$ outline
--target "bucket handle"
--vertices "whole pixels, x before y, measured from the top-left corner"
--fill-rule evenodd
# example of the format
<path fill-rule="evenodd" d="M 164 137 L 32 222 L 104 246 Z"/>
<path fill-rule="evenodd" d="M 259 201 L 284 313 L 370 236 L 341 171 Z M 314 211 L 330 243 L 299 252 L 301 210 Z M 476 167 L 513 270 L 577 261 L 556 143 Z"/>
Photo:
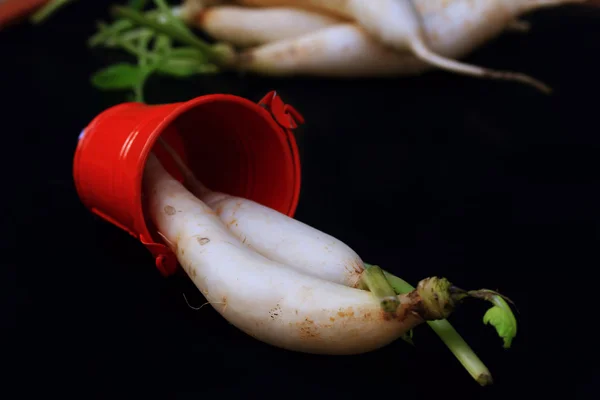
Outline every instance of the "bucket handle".
<path fill-rule="evenodd" d="M 299 124 L 304 124 L 304 117 L 292 106 L 284 103 L 276 91 L 271 91 L 260 100 L 259 105 L 268 111 L 276 122 L 287 131 L 297 128 Z"/>

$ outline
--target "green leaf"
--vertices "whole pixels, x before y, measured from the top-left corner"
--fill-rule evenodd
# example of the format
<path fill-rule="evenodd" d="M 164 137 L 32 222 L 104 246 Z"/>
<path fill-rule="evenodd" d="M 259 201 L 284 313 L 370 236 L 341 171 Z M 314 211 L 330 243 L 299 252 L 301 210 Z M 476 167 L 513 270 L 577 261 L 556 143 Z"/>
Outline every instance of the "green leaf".
<path fill-rule="evenodd" d="M 218 72 L 218 69 L 215 65 L 208 63 L 207 58 L 203 52 L 193 47 L 180 47 L 171 49 L 159 65 L 156 71 L 162 74 L 174 77 L 184 78 L 199 74 L 205 74 Z"/>
<path fill-rule="evenodd" d="M 45 4 L 30 17 L 30 21 L 34 24 L 39 24 L 43 22 L 48 19 L 61 8 L 74 0 L 50 0 Z"/>
<path fill-rule="evenodd" d="M 485 313 L 483 319 L 483 323 L 492 325 L 496 330 L 498 334 L 504 341 L 504 348 L 510 348 L 513 340 L 517 333 L 517 321 L 510 307 L 506 301 L 507 299 L 511 304 L 515 304 L 510 299 L 494 291 L 486 289 L 464 292 L 463 295 L 484 300 L 491 302 L 494 306 Z"/>
<path fill-rule="evenodd" d="M 504 348 L 510 348 L 513 340 L 517 333 L 517 322 L 509 306 L 503 298 L 499 296 L 495 296 L 490 300 L 495 305 L 485 313 L 483 319 L 483 323 L 492 325 L 496 330 L 498 334 L 504 341 Z"/>
<path fill-rule="evenodd" d="M 126 42 L 134 43 L 138 41 L 146 41 L 146 43 L 153 38 L 154 34 L 151 29 L 143 28 L 138 28 L 136 29 L 132 29 L 124 33 L 119 36 L 119 40 Z"/>
<path fill-rule="evenodd" d="M 148 49 L 148 45 L 152 39 L 152 35 L 148 36 L 140 37 L 135 45 L 136 48 L 139 55 L 138 60 L 138 64 L 142 67 L 148 67 L 153 57 L 152 53 Z"/>
<path fill-rule="evenodd" d="M 180 47 L 172 49 L 170 53 L 171 57 L 181 59 L 187 59 L 194 60 L 200 63 L 204 63 L 208 62 L 206 55 L 201 51 L 193 47 Z"/>
<path fill-rule="evenodd" d="M 111 8 L 113 16 L 129 20 L 133 23 L 140 26 L 144 26 L 154 30 L 157 33 L 168 35 L 174 40 L 186 45 L 193 46 L 206 53 L 217 58 L 220 56 L 213 50 L 213 46 L 195 36 L 184 24 L 170 23 L 170 21 L 164 22 L 160 19 L 156 20 L 150 17 L 146 14 L 139 13 L 134 10 L 124 7 L 115 6 Z M 176 22 L 178 20 L 171 15 Z"/>
<path fill-rule="evenodd" d="M 102 22 L 98 23 L 98 32 L 92 36 L 88 40 L 88 47 L 94 47 L 107 42 L 113 39 L 122 32 L 134 26 L 132 22 L 128 20 L 120 19 L 109 25 Z"/>
<path fill-rule="evenodd" d="M 104 90 L 113 90 L 132 89 L 139 85 L 146 78 L 147 74 L 146 70 L 137 66 L 127 63 L 118 63 L 105 68 L 95 73 L 92 77 L 91 81 L 96 88 Z"/>
<path fill-rule="evenodd" d="M 133 9 L 137 11 L 142 11 L 146 6 L 148 2 L 148 0 L 129 0 L 127 4 L 128 7 Z"/>
<path fill-rule="evenodd" d="M 162 62 L 157 69 L 157 72 L 163 75 L 180 78 L 185 78 L 199 74 L 209 74 L 218 72 L 218 68 L 212 64 L 200 63 L 193 59 L 177 58 L 170 58 Z"/>
<path fill-rule="evenodd" d="M 164 15 L 168 22 L 176 28 L 181 30 L 185 34 L 193 36 L 193 34 L 187 26 L 181 19 L 174 16 L 172 12 L 171 8 L 168 3 L 164 0 L 155 0 L 153 1 L 157 8 Z"/>
<path fill-rule="evenodd" d="M 172 49 L 172 39 L 169 37 L 165 35 L 158 35 L 155 39 L 153 49 L 153 51 L 158 53 L 165 54 L 170 53 Z"/>

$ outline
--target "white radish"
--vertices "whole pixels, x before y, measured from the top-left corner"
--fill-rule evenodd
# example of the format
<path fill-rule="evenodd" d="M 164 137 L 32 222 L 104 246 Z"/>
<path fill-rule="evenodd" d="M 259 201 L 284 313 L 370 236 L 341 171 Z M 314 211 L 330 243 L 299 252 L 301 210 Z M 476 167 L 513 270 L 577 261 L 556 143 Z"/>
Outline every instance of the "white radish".
<path fill-rule="evenodd" d="M 275 210 L 250 200 L 210 190 L 198 180 L 171 146 L 160 139 L 161 145 L 171 157 L 184 177 L 184 184 L 194 195 L 210 207 L 236 237 L 247 247 L 274 261 L 284 264 L 315 277 L 350 287 L 359 287 L 362 274 L 365 269 L 364 263 L 360 256 L 345 243 L 330 235 Z"/>
<path fill-rule="evenodd" d="M 247 200 L 212 192 L 196 179 L 194 175 L 181 158 L 168 144 L 159 138 L 160 142 L 182 173 L 185 183 L 195 195 L 216 203 L 221 220 L 230 218 L 221 206 L 234 203 L 235 222 L 229 225 L 231 231 L 249 248 L 255 250 L 260 249 L 267 258 L 286 264 L 303 273 L 351 287 L 355 286 L 356 279 L 360 279 L 360 286 L 370 287 L 377 296 L 383 310 L 391 306 L 393 311 L 397 309 L 397 298 L 393 295 L 393 303 L 385 290 L 390 289 L 397 292 L 408 293 L 414 289 L 401 279 L 387 273 L 378 277 L 374 270 L 382 271 L 377 267 L 372 266 L 358 275 L 358 271 L 348 271 L 346 261 L 355 258 L 363 266 L 362 262 L 349 247 L 333 238 L 280 213 Z M 474 378 L 484 386 L 493 381 L 487 368 L 450 324 L 447 320 L 426 321 Z M 330 237 L 334 242 L 336 249 L 333 254 L 329 249 L 318 244 L 325 237 Z M 296 242 L 281 243 L 281 236 Z M 320 263 L 320 257 L 327 259 L 329 263 Z M 251 243 L 255 244 L 258 249 L 251 247 Z M 255 241 L 255 236 L 261 240 Z M 242 205 L 236 210 L 238 204 Z"/>
<path fill-rule="evenodd" d="M 225 42 L 238 47 L 248 47 L 260 45 L 301 36 L 338 23 L 349 22 L 345 19 L 320 13 L 312 10 L 288 7 L 277 7 L 259 8 L 235 6 L 213 6 L 200 9 L 192 13 L 193 18 L 188 18 L 187 22 L 200 29 L 219 42 Z M 516 19 L 506 24 L 506 30 L 523 33 L 530 31 L 529 22 Z"/>
<path fill-rule="evenodd" d="M 343 20 L 314 12 L 293 8 L 248 8 L 236 6 L 219 6 L 207 8 L 199 13 L 193 20 L 194 25 L 218 41 L 225 42 L 238 47 L 249 47 L 300 36 L 343 21 Z"/>
<path fill-rule="evenodd" d="M 350 3 L 355 0 L 212 0 L 214 5 L 215 2 L 226 3 L 233 3 L 246 6 L 257 7 L 279 7 L 283 6 L 301 8 L 333 15 L 337 17 L 344 18 L 354 19 L 355 17 L 352 12 Z"/>
<path fill-rule="evenodd" d="M 497 71 L 456 61 L 481 45 L 497 36 L 508 28 L 518 16 L 538 8 L 554 6 L 570 3 L 581 3 L 587 0 L 377 0 L 234 0 L 236 4 L 255 6 L 291 6 L 331 13 L 343 18 L 353 19 L 381 42 L 401 52 L 405 51 L 413 54 L 427 65 L 458 73 L 485 78 L 517 81 L 531 85 L 545 92 L 551 91 L 548 86 L 526 75 L 514 72 Z M 256 61 L 249 69 L 267 73 L 291 74 L 289 64 L 299 64 L 298 74 L 312 74 L 319 60 L 311 62 L 300 60 L 286 62 L 278 58 L 269 59 L 270 51 L 259 53 L 260 61 Z M 409 59 L 407 68 L 397 68 L 397 75 L 403 75 L 423 71 L 423 68 L 412 68 L 413 60 Z M 324 70 L 330 69 L 331 59 L 323 59 Z M 341 53 L 342 46 L 333 46 L 331 51 L 336 54 Z M 292 49 L 286 52 L 280 47 L 276 53 L 294 54 Z M 387 73 L 376 73 L 380 75 L 390 75 L 395 68 L 391 67 Z M 299 47 L 293 43 L 288 42 L 289 49 Z M 313 66 L 302 71 L 301 67 L 308 64 Z M 326 37 L 316 42 L 330 42 Z M 317 71 L 317 75 L 326 75 L 325 71 Z M 359 68 L 354 72 L 359 75 L 363 70 Z M 320 54 L 316 50 L 310 54 Z M 349 72 L 341 76 L 353 75 Z M 347 68 L 353 70 L 353 64 Z M 350 39 L 344 41 L 347 45 Z"/>
<path fill-rule="evenodd" d="M 409 53 L 402 53 L 386 47 L 355 24 L 347 23 L 330 26 L 299 37 L 278 41 L 247 50 L 239 55 L 236 66 L 239 70 L 274 76 L 287 76 L 306 75 L 327 77 L 348 78 L 375 77 L 419 74 L 428 70 L 430 66 Z"/>
<path fill-rule="evenodd" d="M 412 41 L 425 41 L 433 52 L 452 58 L 462 57 L 483 43 L 492 39 L 508 28 L 520 16 L 537 9 L 575 3 L 584 3 L 590 0 L 379 0 L 375 1 L 369 0 L 229 0 L 241 5 L 266 7 L 281 6 L 297 7 L 329 13 L 356 21 L 370 32 L 386 42 L 381 35 L 390 36 L 396 43 L 395 48 L 411 50 Z M 395 28 L 410 31 L 404 38 L 393 35 Z M 415 35 L 424 37 L 414 39 Z"/>
<path fill-rule="evenodd" d="M 360 282 L 361 275 L 364 270 L 364 263 L 357 253 L 344 243 L 338 239 L 297 220 L 250 200 L 218 193 L 206 193 L 201 197 L 216 213 L 232 232 L 238 238 L 248 247 L 272 260 L 287 264 L 311 275 L 322 279 L 352 287 L 357 287 Z"/>
<path fill-rule="evenodd" d="M 497 37 L 512 26 L 514 28 L 519 17 L 537 9 L 560 6 L 565 4 L 582 3 L 587 0 L 413 0 L 416 9 L 421 16 L 423 27 L 429 44 L 434 51 L 451 58 L 458 58 L 463 57 L 484 44 Z M 520 24 L 523 29 L 523 23 Z"/>
<path fill-rule="evenodd" d="M 378 349 L 397 339 L 425 320 L 445 318 L 455 303 L 448 281 L 433 278 L 421 281 L 418 288 L 409 294 L 398 296 L 401 306 L 392 314 L 385 313 L 371 292 L 333 283 L 301 273 L 283 264 L 272 261 L 245 247 L 227 228 L 211 209 L 166 172 L 156 157 L 151 154 L 146 165 L 143 184 L 147 202 L 146 209 L 157 231 L 176 255 L 179 262 L 188 275 L 216 311 L 237 328 L 259 340 L 284 349 L 317 354 L 356 354 Z"/>

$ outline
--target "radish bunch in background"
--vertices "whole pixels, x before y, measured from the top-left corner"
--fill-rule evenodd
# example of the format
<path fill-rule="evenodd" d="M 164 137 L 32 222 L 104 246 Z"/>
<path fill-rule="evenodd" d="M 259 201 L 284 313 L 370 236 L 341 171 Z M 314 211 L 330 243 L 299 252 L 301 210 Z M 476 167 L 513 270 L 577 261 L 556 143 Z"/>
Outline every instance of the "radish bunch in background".
<path fill-rule="evenodd" d="M 466 292 L 455 287 L 443 278 L 426 278 L 413 288 L 401 279 L 365 262 L 345 243 L 310 226 L 250 200 L 212 191 L 197 180 L 174 150 L 159 138 L 160 143 L 185 177 L 182 184 L 169 175 L 155 156 L 150 156 L 144 177 L 144 193 L 147 200 L 147 209 L 158 234 L 177 256 L 180 264 L 211 305 L 228 321 L 246 333 L 264 342 L 289 350 L 334 355 L 363 353 L 380 348 L 398 339 L 405 339 L 412 329 L 425 322 L 430 325 L 474 378 L 483 386 L 492 382 L 490 372 L 459 335 L 445 319 L 464 298 L 471 297 L 487 300 L 495 304 L 484 316 L 484 322 L 494 325 L 508 349 L 516 333 L 516 321 L 507 303 L 495 292 L 484 290 Z"/>
<path fill-rule="evenodd" d="M 545 93 L 552 92 L 548 85 L 528 75 L 515 71 L 504 71 L 470 64 L 460 60 L 507 30 L 526 33 L 530 26 L 519 17 L 537 9 L 577 3 L 593 5 L 589 0 L 186 0 L 169 5 L 166 0 L 130 0 L 127 6 L 114 6 L 111 11 L 115 19 L 112 24 L 98 23 L 98 32 L 89 39 L 90 47 L 101 46 L 123 50 L 138 59 L 137 64 L 117 63 L 97 72 L 91 80 L 100 90 L 133 90 L 136 101 L 143 102 L 142 88 L 148 77 L 155 73 L 180 78 L 229 70 L 272 76 L 317 76 L 335 78 L 414 76 L 436 69 L 474 77 L 517 82 L 531 86 Z M 198 28 L 217 42 L 208 43 L 195 34 L 191 28 Z M 70 1 L 54 0 L 46 8 L 52 10 Z M 156 7 L 148 9 L 150 2 Z M 46 18 L 49 12 L 41 12 Z"/>
<path fill-rule="evenodd" d="M 182 15 L 188 23 L 196 26 L 216 39 L 244 49 L 233 63 L 236 69 L 269 75 L 314 75 L 336 77 L 392 76 L 419 74 L 434 68 L 477 77 L 518 81 L 535 87 L 545 92 L 551 91 L 547 85 L 531 77 L 517 72 L 499 71 L 457 61 L 507 29 L 523 31 L 524 24 L 518 20 L 519 16 L 539 8 L 571 3 L 582 3 L 587 0 L 313 0 L 190 0 L 185 3 Z"/>

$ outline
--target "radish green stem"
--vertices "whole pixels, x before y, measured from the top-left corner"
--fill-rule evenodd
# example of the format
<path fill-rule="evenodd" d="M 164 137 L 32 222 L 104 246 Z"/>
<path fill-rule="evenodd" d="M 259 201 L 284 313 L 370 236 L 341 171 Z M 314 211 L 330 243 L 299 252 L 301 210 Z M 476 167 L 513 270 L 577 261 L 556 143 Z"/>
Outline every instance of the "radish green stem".
<path fill-rule="evenodd" d="M 44 6 L 34 13 L 30 19 L 31 23 L 38 24 L 44 21 L 50 17 L 59 9 L 73 1 L 74 0 L 52 0 L 47 3 Z"/>
<path fill-rule="evenodd" d="M 163 14 L 173 26 L 178 26 L 179 29 L 183 30 L 186 34 L 189 33 L 188 29 L 184 22 L 181 19 L 174 16 L 172 10 L 164 0 L 154 0 L 154 2 L 157 7 Z"/>
<path fill-rule="evenodd" d="M 97 24 L 98 32 L 89 38 L 87 43 L 89 47 L 93 47 L 98 45 L 108 40 L 112 40 L 116 37 L 122 32 L 128 29 L 132 28 L 133 24 L 127 20 L 120 20 L 115 22 L 110 26 L 102 22 Z"/>
<path fill-rule="evenodd" d="M 469 373 L 480 385 L 485 386 L 493 383 L 491 374 L 485 365 L 449 322 L 445 319 L 426 322 L 439 337 Z M 398 294 L 410 293 L 415 288 L 407 282 L 387 272 L 383 272 L 390 284 Z"/>
<path fill-rule="evenodd" d="M 427 323 L 439 337 L 469 373 L 482 387 L 494 383 L 491 374 L 486 366 L 449 322 L 445 318 L 440 320 L 427 321 Z M 384 271 L 384 276 L 397 294 L 406 294 L 416 289 L 407 282 L 402 279 Z M 365 263 L 368 271 L 371 265 Z"/>
<path fill-rule="evenodd" d="M 377 266 L 372 266 L 364 270 L 361 278 L 362 282 L 375 297 L 377 297 L 380 302 L 382 309 L 386 312 L 391 313 L 395 312 L 399 305 L 399 301 L 393 288 L 387 280 L 381 268 Z"/>
<path fill-rule="evenodd" d="M 121 39 L 119 38 L 114 38 L 114 42 L 132 55 L 145 60 L 151 55 L 146 54 L 146 53 L 143 49 L 137 48 L 129 42 Z"/>
<path fill-rule="evenodd" d="M 172 39 L 184 44 L 192 46 L 203 52 L 209 60 L 218 63 L 224 63 L 228 54 L 220 51 L 213 46 L 197 38 L 191 33 L 182 29 L 177 25 L 155 21 L 134 10 L 118 6 L 112 7 L 112 13 L 116 16 L 128 20 L 137 25 L 147 27 L 159 33 L 166 35 Z"/>
<path fill-rule="evenodd" d="M 407 293 L 415 289 L 412 285 L 400 278 L 384 270 L 384 274 L 386 278 L 397 294 L 402 294 Z"/>
<path fill-rule="evenodd" d="M 141 103 L 144 103 L 143 87 L 141 84 L 139 85 L 134 86 L 134 97 L 133 101 Z"/>
<path fill-rule="evenodd" d="M 126 4 L 131 8 L 136 10 L 140 10 L 140 11 L 144 9 L 148 2 L 148 0 L 128 0 L 130 1 Z"/>
<path fill-rule="evenodd" d="M 149 57 L 150 55 L 147 49 L 148 42 L 152 38 L 147 36 L 139 39 L 137 51 L 139 51 L 138 64 L 143 71 L 143 75 L 138 84 L 134 86 L 134 101 L 141 103 L 145 103 L 143 89 L 145 83 L 152 71 L 152 68 L 148 68 L 149 62 L 150 62 Z"/>
<path fill-rule="evenodd" d="M 474 379 L 482 386 L 492 385 L 493 381 L 491 374 L 487 368 L 461 336 L 448 321 L 444 319 L 445 320 L 427 321 L 428 324 L 440 338 Z"/>

